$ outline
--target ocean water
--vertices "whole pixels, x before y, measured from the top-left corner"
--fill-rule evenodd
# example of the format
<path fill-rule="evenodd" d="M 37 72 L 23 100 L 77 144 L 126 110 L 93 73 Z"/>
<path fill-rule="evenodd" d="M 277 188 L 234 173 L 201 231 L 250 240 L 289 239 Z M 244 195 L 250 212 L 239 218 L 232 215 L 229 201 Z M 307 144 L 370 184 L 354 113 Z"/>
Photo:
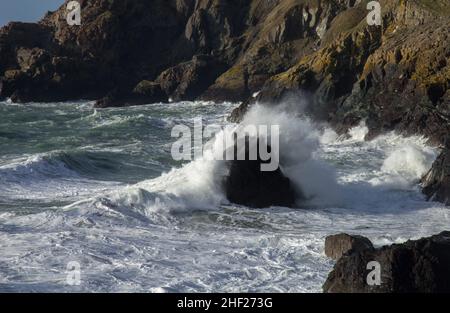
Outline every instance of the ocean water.
<path fill-rule="evenodd" d="M 226 117 L 236 105 L 230 103 L 186 102 L 95 110 L 91 102 L 33 104 L 19 105 L 9 102 L 0 102 L 0 292 L 235 292 L 319 292 L 334 263 L 323 254 L 324 240 L 327 235 L 346 232 L 367 236 L 378 246 L 430 235 L 448 229 L 449 212 L 442 204 L 426 201 L 420 192 L 419 179 L 430 167 L 438 151 L 426 144 L 426 137 L 404 137 L 391 132 L 368 143 L 363 140 L 367 130 L 363 122 L 346 136 L 338 136 L 325 125 L 318 125 L 308 119 L 297 106 L 255 107 L 249 112 L 243 124 L 280 124 L 281 169 L 308 198 L 294 209 L 276 207 L 258 210 L 227 203 L 220 186 L 227 169 L 223 162 L 200 160 L 189 162 L 173 161 L 171 129 L 178 124 L 190 125 L 200 116 L 205 124 L 226 124 Z M 68 279 L 71 261 L 80 265 L 80 284 L 70 285 Z M 220 134 L 206 145 L 205 151 L 212 151 Z"/>

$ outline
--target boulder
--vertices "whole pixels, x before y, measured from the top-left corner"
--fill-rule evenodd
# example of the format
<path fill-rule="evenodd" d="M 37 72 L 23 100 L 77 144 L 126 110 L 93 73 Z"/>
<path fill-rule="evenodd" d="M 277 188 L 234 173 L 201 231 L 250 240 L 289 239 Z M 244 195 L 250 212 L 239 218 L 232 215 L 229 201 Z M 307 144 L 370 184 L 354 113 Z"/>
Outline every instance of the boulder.
<path fill-rule="evenodd" d="M 166 94 L 161 87 L 162 86 L 158 83 L 144 80 L 145 81 L 142 81 L 137 85 L 133 91 L 133 95 L 137 98 L 147 102 L 147 103 L 162 102 L 166 102 L 167 100 L 167 96 Z"/>
<path fill-rule="evenodd" d="M 361 251 L 356 251 L 343 255 L 337 262 L 323 286 L 323 291 L 329 293 L 450 293 L 450 232 L 446 231 L 431 237 L 383 247 L 376 249 L 365 249 Z M 380 284 L 368 284 L 368 276 L 375 268 L 369 263 L 376 261 L 380 266 Z"/>
<path fill-rule="evenodd" d="M 142 81 L 135 87 L 131 93 L 126 92 L 116 91 L 110 93 L 101 99 L 96 101 L 95 106 L 96 108 L 115 107 L 128 106 L 149 104 L 163 102 L 168 102 L 168 98 L 166 94 L 162 89 L 160 84 L 155 82 L 145 80 Z"/>
<path fill-rule="evenodd" d="M 238 160 L 228 161 L 229 171 L 228 175 L 225 179 L 224 187 L 226 196 L 229 201 L 236 204 L 243 205 L 254 208 L 264 208 L 273 206 L 294 207 L 298 196 L 290 180 L 283 173 L 280 167 L 273 171 L 261 171 L 261 164 L 266 163 L 258 156 L 256 160 L 250 160 L 248 151 L 250 142 L 246 139 L 246 151 L 245 160 Z M 236 144 L 235 151 L 237 151 Z"/>
<path fill-rule="evenodd" d="M 329 236 L 325 238 L 325 255 L 330 258 L 336 260 L 340 258 L 345 254 L 350 254 L 356 252 L 367 250 L 373 250 L 374 248 L 370 240 L 362 236 L 355 235 L 341 234 Z"/>

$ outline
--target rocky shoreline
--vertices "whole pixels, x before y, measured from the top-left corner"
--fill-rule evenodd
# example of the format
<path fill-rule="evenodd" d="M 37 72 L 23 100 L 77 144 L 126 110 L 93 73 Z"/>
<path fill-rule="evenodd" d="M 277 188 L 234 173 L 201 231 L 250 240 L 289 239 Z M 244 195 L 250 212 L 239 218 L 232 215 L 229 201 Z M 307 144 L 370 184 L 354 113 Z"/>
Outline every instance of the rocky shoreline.
<path fill-rule="evenodd" d="M 156 102 L 192 100 L 233 101 L 243 103 L 232 115 L 233 121 L 239 121 L 250 105 L 257 101 L 273 106 L 292 94 L 307 94 L 310 99 L 309 112 L 314 118 L 328 122 L 341 134 L 365 119 L 369 129 L 367 140 L 393 129 L 401 133 L 425 135 L 434 144 L 443 148 L 431 171 L 423 180 L 424 192 L 429 199 L 449 204 L 450 176 L 450 150 L 448 145 L 450 130 L 450 45 L 450 3 L 445 0 L 381 0 L 382 26 L 369 26 L 366 21 L 368 1 L 358 0 L 254 0 L 250 1 L 210 0 L 175 0 L 165 1 L 133 0 L 80 0 L 82 11 L 82 26 L 68 26 L 65 5 L 55 12 L 50 12 L 38 23 L 11 23 L 0 30 L 0 98 L 9 98 L 16 102 L 48 102 L 81 99 L 95 99 L 98 107 L 134 105 Z"/>
<path fill-rule="evenodd" d="M 367 238 L 342 234 L 326 237 L 325 252 L 328 256 L 338 260 L 323 286 L 323 291 L 327 293 L 446 293 L 450 292 L 450 244 L 450 232 L 446 231 L 431 237 L 408 241 L 402 244 L 396 244 L 375 249 Z M 380 280 L 376 283 L 377 275 Z M 371 282 L 372 277 L 375 283 Z M 370 276 L 372 272 L 374 277 Z"/>

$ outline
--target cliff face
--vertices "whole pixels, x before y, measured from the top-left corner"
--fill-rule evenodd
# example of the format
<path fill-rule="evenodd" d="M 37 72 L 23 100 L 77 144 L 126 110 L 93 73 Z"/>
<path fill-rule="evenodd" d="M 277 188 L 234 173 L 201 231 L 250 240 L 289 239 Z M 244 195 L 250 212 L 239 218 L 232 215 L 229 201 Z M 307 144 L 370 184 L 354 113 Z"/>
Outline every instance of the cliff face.
<path fill-rule="evenodd" d="M 65 5 L 55 12 L 49 14 L 38 24 L 12 23 L 0 30 L 0 97 L 9 97 L 18 102 L 37 101 L 55 101 L 84 98 L 98 100 L 98 107 L 147 103 L 157 101 L 199 99 L 221 101 L 246 101 L 232 116 L 238 121 L 254 100 L 252 94 L 261 90 L 256 100 L 269 103 L 277 103 L 290 93 L 305 92 L 311 95 L 311 114 L 328 121 L 339 131 L 344 132 L 364 118 L 370 129 L 369 138 L 390 130 L 426 135 L 434 143 L 443 145 L 450 134 L 450 93 L 449 89 L 450 67 L 450 3 L 446 0 L 381 0 L 383 26 L 368 26 L 366 0 L 79 0 L 82 7 L 82 26 L 67 25 Z M 436 163 L 433 174 L 425 181 L 429 195 L 439 200 L 448 201 L 448 166 L 440 166 L 448 157 L 448 148 Z"/>
<path fill-rule="evenodd" d="M 12 23 L 1 30 L 0 38 L 1 69 L 4 74 L 2 96 L 9 97 L 21 102 L 32 100 L 45 101 L 62 100 L 87 97 L 93 99 L 100 98 L 112 90 L 124 93 L 131 92 L 140 80 L 155 76 L 168 67 L 189 57 L 192 48 L 182 34 L 188 19 L 188 11 L 192 9 L 193 1 L 162 1 L 126 0 L 116 1 L 108 0 L 88 1 L 80 1 L 82 9 L 82 26 L 69 26 L 66 21 L 67 12 L 65 4 L 57 11 L 49 14 L 38 24 Z M 48 40 L 35 44 L 26 40 L 44 32 Z M 31 50 L 38 48 L 40 57 L 29 57 Z M 22 37 L 14 35 L 17 33 L 25 33 Z M 18 48 L 23 48 L 22 54 Z M 42 88 L 49 85 L 52 88 Z"/>
<path fill-rule="evenodd" d="M 300 58 L 313 52 L 318 46 L 335 17 L 355 5 L 356 0 L 320 1 L 316 0 L 128 0 L 80 1 L 82 9 L 82 24 L 78 26 L 69 26 L 66 21 L 66 9 L 64 4 L 58 11 L 48 14 L 39 24 L 11 23 L 0 31 L 0 74 L 3 78 L 2 97 L 10 97 L 19 102 L 69 99 L 86 97 L 96 99 L 114 91 L 113 97 L 125 100 L 131 96 L 137 84 L 143 80 L 155 81 L 162 86 L 167 96 L 178 99 L 244 100 L 253 92 L 258 91 L 269 78 L 294 66 Z M 199 66 L 199 57 L 203 63 Z"/>
<path fill-rule="evenodd" d="M 450 206 L 450 140 L 448 140 L 446 146 L 443 151 L 434 163 L 432 168 L 429 172 L 423 179 L 423 193 L 427 196 L 429 200 L 434 200 L 442 202 Z"/>
<path fill-rule="evenodd" d="M 449 89 L 450 67 L 449 61 L 450 3 L 437 1 L 433 11 L 426 6 L 426 1 L 410 1 L 381 1 L 383 12 L 383 23 L 382 27 L 370 26 L 365 22 L 366 12 L 360 6 L 346 11 L 336 18 L 322 40 L 319 50 L 300 59 L 297 64 L 285 72 L 271 78 L 265 85 L 259 97 L 260 101 L 272 102 L 295 90 L 308 90 L 314 95 L 312 112 L 329 120 L 339 129 L 343 131 L 365 119 L 370 129 L 369 138 L 385 131 L 396 129 L 411 133 L 425 134 L 435 142 L 442 143 L 449 134 L 450 94 Z M 341 18 L 348 22 L 341 22 Z"/>

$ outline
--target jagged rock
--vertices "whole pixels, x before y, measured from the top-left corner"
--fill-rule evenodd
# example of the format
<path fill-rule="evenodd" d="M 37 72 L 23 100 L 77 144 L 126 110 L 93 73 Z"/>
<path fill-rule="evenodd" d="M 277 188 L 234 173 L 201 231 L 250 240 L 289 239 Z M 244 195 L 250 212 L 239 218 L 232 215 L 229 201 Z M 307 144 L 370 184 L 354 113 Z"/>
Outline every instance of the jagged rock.
<path fill-rule="evenodd" d="M 339 133 L 343 133 L 364 119 L 369 129 L 368 139 L 392 130 L 409 135 L 420 134 L 427 136 L 432 144 L 443 145 L 450 134 L 450 93 L 449 89 L 450 65 L 448 58 L 450 51 L 449 41 L 450 5 L 449 1 L 437 1 L 432 5 L 426 1 L 399 1 L 381 1 L 384 15 L 382 27 L 370 26 L 365 22 L 367 12 L 364 1 L 344 3 L 351 7 L 327 21 L 326 31 L 320 35 L 320 48 L 301 57 L 297 63 L 284 72 L 274 75 L 265 81 L 261 91 L 256 99 L 247 101 L 232 113 L 232 121 L 240 121 L 252 102 L 278 103 L 291 93 L 302 90 L 311 96 L 308 112 L 316 118 L 330 122 Z M 448 182 L 436 162 L 435 169 L 427 185 L 439 187 L 424 189 L 427 195 L 433 190 L 440 190 L 434 199 L 447 199 Z"/>
<path fill-rule="evenodd" d="M 17 69 L 17 48 L 43 49 L 51 58 L 64 58 L 67 65 L 65 73 L 55 70 L 49 60 L 45 66 L 45 75 L 38 74 L 38 79 L 26 79 L 21 83 L 9 80 L 1 95 L 7 97 L 14 93 L 33 100 L 51 98 L 51 94 L 40 97 L 39 90 L 51 89 L 55 99 L 104 95 L 107 91 L 121 89 L 121 93 L 130 93 L 141 80 L 155 81 L 161 75 L 161 85 L 166 85 L 164 76 L 178 77 L 173 97 L 179 99 L 201 98 L 207 100 L 242 101 L 266 85 L 260 99 L 272 99 L 291 89 L 307 89 L 316 92 L 319 105 L 316 110 L 325 111 L 324 116 L 334 111 L 351 92 L 354 82 L 370 86 L 371 69 L 362 71 L 369 56 L 381 45 L 387 52 L 378 54 L 385 61 L 391 46 L 399 46 L 403 37 L 414 38 L 419 27 L 427 30 L 431 20 L 444 26 L 448 5 L 440 0 L 436 9 L 423 0 L 416 3 L 394 1 L 382 3 L 385 13 L 384 38 L 381 39 L 379 28 L 363 26 L 367 12 L 364 1 L 345 0 L 321 1 L 297 0 L 269 1 L 261 0 L 241 1 L 199 0 L 156 1 L 134 0 L 96 0 L 82 2 L 83 22 L 81 26 L 68 26 L 65 19 L 65 6 L 49 14 L 38 24 L 14 23 L 2 29 L 0 36 L 0 76 L 4 76 L 5 71 Z M 447 87 L 441 80 L 430 79 L 436 73 L 435 64 L 446 70 L 446 64 L 439 65 L 442 60 L 431 61 L 432 68 L 423 66 L 421 77 L 431 77 L 423 86 L 433 103 L 439 102 Z M 227 67 L 206 73 L 211 75 L 197 81 L 192 76 L 203 71 L 192 58 L 203 53 Z M 353 123 L 361 115 L 349 105 L 343 107 L 336 116 L 344 115 L 345 125 Z M 424 32 L 422 36 L 429 37 L 428 42 L 436 41 L 440 46 L 445 45 L 448 32 L 445 28 L 434 31 L 442 34 L 441 38 Z M 179 73 L 187 67 L 192 75 Z M 380 64 L 375 56 L 368 63 Z M 411 34 L 404 33 L 405 26 L 411 28 Z M 411 57 L 411 64 L 422 64 Z M 27 77 L 34 77 L 36 73 L 28 73 Z M 210 68 L 218 68 L 217 64 L 211 64 Z M 389 86 L 392 79 L 384 79 Z M 423 50 L 423 45 L 418 45 L 418 51 Z M 437 55 L 445 55 L 445 49 Z M 81 67 L 88 70 L 73 70 Z M 419 40 L 410 39 L 414 44 Z"/>
<path fill-rule="evenodd" d="M 446 147 L 434 163 L 430 171 L 423 179 L 423 190 L 425 194 L 429 200 L 438 201 L 442 202 L 450 206 L 450 139 L 449 139 Z"/>
<path fill-rule="evenodd" d="M 140 95 L 147 96 L 152 96 L 156 94 L 157 95 L 162 93 L 162 88 L 160 83 L 144 80 L 143 80 L 134 88 L 133 92 Z"/>
<path fill-rule="evenodd" d="M 450 247 L 450 232 L 444 232 L 438 235 L 414 241 L 409 241 L 403 244 L 396 244 L 372 250 L 368 249 L 347 254 L 338 260 L 333 270 L 329 275 L 323 287 L 324 292 L 333 293 L 446 293 L 450 292 Z M 367 269 L 367 265 L 374 260 L 380 264 L 381 284 L 370 286 L 367 282 L 367 276 L 374 268 Z"/>
<path fill-rule="evenodd" d="M 18 67 L 17 61 L 18 61 L 17 53 L 21 50 L 28 49 L 36 49 L 45 50 L 53 48 L 53 45 L 51 33 L 51 29 L 43 25 L 29 23 L 13 22 L 0 29 L 0 77 L 4 71 Z"/>
<path fill-rule="evenodd" d="M 21 97 L 33 100 L 50 99 L 53 93 L 55 100 L 74 97 L 85 98 L 114 93 L 120 88 L 119 94 L 129 94 L 141 80 L 157 81 L 157 76 L 161 77 L 160 85 L 166 86 L 164 76 L 175 76 L 178 80 L 172 97 L 178 99 L 193 99 L 201 95 L 201 99 L 221 101 L 241 101 L 260 89 L 269 78 L 292 67 L 298 59 L 312 53 L 323 37 L 335 17 L 356 5 L 359 1 L 325 1 L 294 0 L 272 1 L 258 0 L 246 1 L 198 0 L 155 1 L 137 0 L 103 0 L 87 1 L 80 1 L 83 13 L 81 26 L 69 26 L 66 22 L 66 12 L 64 4 L 57 12 L 51 12 L 39 23 L 4 28 L 2 37 L 8 48 L 1 50 L 0 77 L 7 70 L 17 69 L 14 59 L 18 59 L 15 41 L 26 41 L 25 48 L 32 49 L 36 47 L 44 49 L 51 59 L 58 58 L 64 59 L 67 65 L 64 73 L 54 68 L 50 61 L 44 64 L 46 75 L 37 75 L 39 79 L 24 79 L 21 83 L 11 80 L 5 82 L 8 88 L 2 88 L 2 96 L 7 97 L 14 93 Z M 201 54 L 209 56 L 214 62 L 206 66 L 201 65 L 192 58 Z M 39 90 L 53 90 L 43 96 L 39 95 Z M 200 74 L 206 78 L 197 79 L 193 76 Z M 188 73 L 181 75 L 181 71 L 187 68 Z M 27 77 L 34 77 L 36 73 L 28 73 Z M 217 63 L 226 65 L 223 69 Z"/>
<path fill-rule="evenodd" d="M 257 160 L 250 160 L 248 151 L 250 142 L 246 139 L 245 154 L 245 160 L 238 160 L 228 161 L 229 173 L 224 182 L 225 193 L 228 200 L 233 203 L 255 208 L 264 208 L 272 206 L 276 206 L 291 207 L 295 206 L 297 195 L 289 179 L 283 173 L 279 167 L 274 171 L 261 171 L 261 163 L 268 163 L 261 160 L 258 155 Z M 234 150 L 237 151 L 236 145 Z"/>
<path fill-rule="evenodd" d="M 372 250 L 374 248 L 370 240 L 362 236 L 355 235 L 341 234 L 329 236 L 325 238 L 325 255 L 330 258 L 336 260 L 343 256 L 344 254 L 356 252 L 363 251 L 367 249 Z"/>
<path fill-rule="evenodd" d="M 212 86 L 200 98 L 207 100 L 226 101 L 241 101 L 249 97 L 254 93 L 260 91 L 268 80 L 272 77 L 287 70 L 296 64 L 298 60 L 314 52 L 321 41 L 321 37 L 333 19 L 342 12 L 355 4 L 352 0 L 347 3 L 340 1 L 306 1 L 302 0 L 264 1 L 251 1 L 248 16 L 248 27 L 247 32 L 248 36 L 244 37 L 242 45 L 245 49 L 243 54 L 231 68 L 220 76 Z"/>
<path fill-rule="evenodd" d="M 158 83 L 144 80 L 139 83 L 131 93 L 120 93 L 119 91 L 111 93 L 96 102 L 95 107 L 99 108 L 112 107 L 116 107 L 138 105 L 148 104 L 160 102 L 168 102 L 168 98 L 166 94 L 162 89 L 160 84 Z"/>
<path fill-rule="evenodd" d="M 17 80 L 8 80 L 3 82 L 2 97 L 10 97 L 15 94 L 18 101 L 54 101 L 85 98 L 90 99 L 100 98 L 106 94 L 113 95 L 118 88 L 120 94 L 131 94 L 135 86 L 141 81 L 147 79 L 153 80 L 163 70 L 175 63 L 179 63 L 192 55 L 192 49 L 186 43 L 183 32 L 188 16 L 187 10 L 192 9 L 192 1 L 101 0 L 89 1 L 80 1 L 82 12 L 82 24 L 78 26 L 69 26 L 66 21 L 66 10 L 65 5 L 55 12 L 50 13 L 38 24 L 13 23 L 2 29 L 0 36 L 0 78 L 6 70 L 18 69 L 19 65 L 14 61 L 17 57 L 18 48 L 23 47 L 27 49 L 42 48 L 51 57 L 35 70 L 23 70 L 26 76 L 18 76 Z M 63 61 L 53 65 L 55 59 Z M 58 71 L 58 66 L 65 67 L 62 71 Z"/>
<path fill-rule="evenodd" d="M 450 3 L 438 0 L 434 9 L 425 1 L 382 1 L 384 15 L 382 27 L 370 26 L 365 22 L 367 11 L 364 3 L 346 3 L 352 7 L 338 14 L 335 18 L 328 22 L 327 31 L 323 34 L 319 49 L 299 58 L 296 64 L 284 72 L 273 76 L 265 82 L 257 101 L 271 103 L 279 102 L 288 93 L 303 90 L 313 95 L 311 109 L 316 117 L 330 121 L 340 132 L 344 132 L 362 120 L 366 120 L 370 130 L 369 138 L 386 131 L 397 130 L 410 134 L 423 134 L 429 137 L 433 142 L 442 144 L 450 131 L 449 126 L 450 103 L 449 88 L 450 65 L 448 61 L 450 29 L 446 26 L 450 23 Z"/>
<path fill-rule="evenodd" d="M 147 81 L 141 81 L 135 88 L 133 91 L 133 94 L 135 98 L 140 100 L 140 102 L 152 103 L 159 102 L 167 102 L 168 100 L 167 94 L 163 90 L 160 83 Z"/>
<path fill-rule="evenodd" d="M 249 108 L 252 103 L 252 100 L 254 99 L 249 98 L 240 105 L 233 110 L 228 118 L 228 121 L 234 123 L 238 123 L 242 121 L 243 115 L 244 117 Z"/>
<path fill-rule="evenodd" d="M 161 73 L 156 80 L 162 87 L 166 93 L 173 101 L 188 100 L 195 100 L 203 91 L 207 89 L 224 70 L 225 68 L 224 64 L 212 57 L 207 55 L 195 55 L 191 61 L 182 63 L 168 69 Z"/>
<path fill-rule="evenodd" d="M 450 34 L 443 21 L 437 21 L 420 26 L 420 32 L 408 28 L 400 29 L 390 35 L 389 42 L 384 44 L 368 58 L 364 68 L 350 95 L 338 109 L 333 119 L 333 123 L 345 129 L 357 121 L 365 119 L 370 130 L 369 137 L 373 137 L 381 133 L 394 130 L 408 134 L 422 134 L 430 138 L 433 142 L 443 144 L 450 130 L 449 115 L 450 101 L 444 97 L 445 91 L 449 89 L 450 66 L 447 61 L 450 52 L 450 48 L 446 43 Z"/>

